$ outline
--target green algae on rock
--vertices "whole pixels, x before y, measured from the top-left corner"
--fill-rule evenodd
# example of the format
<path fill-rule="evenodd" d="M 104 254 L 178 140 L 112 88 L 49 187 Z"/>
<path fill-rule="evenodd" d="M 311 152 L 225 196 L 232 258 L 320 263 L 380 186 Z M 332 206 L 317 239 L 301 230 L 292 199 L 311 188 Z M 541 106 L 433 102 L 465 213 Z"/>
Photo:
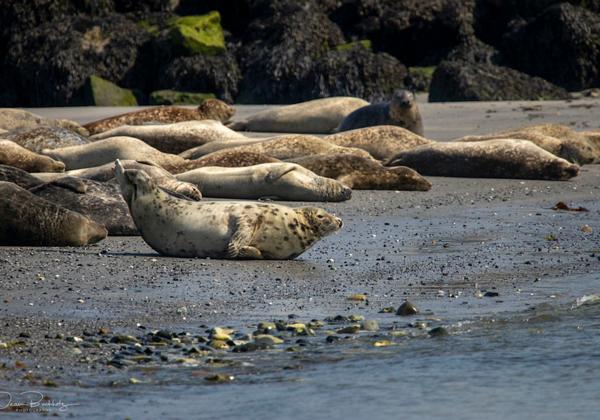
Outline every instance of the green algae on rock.
<path fill-rule="evenodd" d="M 215 94 L 209 93 L 184 92 L 166 89 L 152 92 L 149 98 L 150 104 L 155 105 L 197 105 L 203 102 L 204 100 L 216 98 Z"/>
<path fill-rule="evenodd" d="M 113 83 L 93 74 L 88 79 L 85 86 L 85 96 L 87 104 L 98 106 L 137 106 L 137 101 L 135 96 L 131 90 L 122 88 Z"/>
<path fill-rule="evenodd" d="M 361 40 L 343 44 L 339 45 L 338 45 L 334 48 L 338 51 L 346 51 L 350 50 L 354 48 L 363 48 L 369 50 L 373 49 L 372 48 L 372 44 L 370 40 L 366 39 L 367 40 Z"/>
<path fill-rule="evenodd" d="M 213 11 L 205 15 L 187 16 L 171 19 L 170 24 L 169 36 L 172 42 L 185 48 L 191 54 L 197 54 L 214 55 L 224 53 L 226 49 L 225 45 L 224 36 L 220 21 L 221 19 L 219 12 Z"/>

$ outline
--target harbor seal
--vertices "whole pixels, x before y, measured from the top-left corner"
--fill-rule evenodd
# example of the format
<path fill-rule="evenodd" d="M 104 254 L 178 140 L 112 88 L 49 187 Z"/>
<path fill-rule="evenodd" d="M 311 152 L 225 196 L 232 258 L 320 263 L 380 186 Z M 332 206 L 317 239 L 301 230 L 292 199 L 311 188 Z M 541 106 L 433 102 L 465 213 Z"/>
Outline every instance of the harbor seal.
<path fill-rule="evenodd" d="M 0 165 L 0 181 L 8 182 L 12 182 L 25 189 L 28 189 L 43 183 L 43 181 L 35 176 L 23 170 L 16 168 L 12 166 L 4 165 Z"/>
<path fill-rule="evenodd" d="M 289 133 L 331 133 L 347 115 L 359 108 L 366 106 L 369 102 L 353 97 L 332 97 L 313 100 L 296 104 L 282 106 L 257 113 L 250 116 L 244 120 L 232 123 L 229 127 L 238 131 L 278 132 Z"/>
<path fill-rule="evenodd" d="M 423 136 L 423 125 L 421 116 L 414 96 L 411 92 L 404 90 L 398 90 L 393 95 L 389 102 L 378 103 L 365 106 L 354 111 L 345 117 L 336 130 L 338 132 L 379 125 L 393 125 L 402 127 L 420 136 Z"/>
<path fill-rule="evenodd" d="M 158 186 L 170 192 L 180 194 L 192 200 L 197 201 L 202 200 L 202 195 L 196 186 L 190 183 L 179 181 L 169 172 L 152 162 L 140 162 L 133 160 L 125 160 L 120 161 L 125 169 L 138 169 L 142 170 L 155 181 Z M 114 163 L 110 163 L 100 166 L 69 171 L 60 174 L 52 173 L 35 173 L 34 176 L 46 182 L 48 182 L 65 177 L 75 177 L 88 179 L 100 182 L 109 182 L 115 180 Z"/>
<path fill-rule="evenodd" d="M 134 137 L 163 152 L 177 154 L 198 146 L 217 140 L 240 139 L 245 139 L 246 137 L 226 127 L 217 121 L 209 120 L 202 121 L 188 121 L 179 123 L 158 125 L 128 126 L 122 126 L 90 137 L 92 141 L 121 136 Z"/>
<path fill-rule="evenodd" d="M 192 202 L 175 198 L 158 189 L 154 183 L 142 170 L 126 170 L 116 161 L 116 172 L 123 196 L 129 206 L 131 214 L 144 240 L 155 250 L 161 254 L 176 257 L 278 259 L 291 259 L 300 255 L 322 238 L 342 228 L 342 220 L 321 209 L 313 207 L 292 208 L 275 204 L 221 201 L 215 202 Z"/>
<path fill-rule="evenodd" d="M 178 155 L 186 159 L 197 159 L 208 154 L 226 149 L 259 143 L 276 138 L 277 137 L 270 137 L 266 138 L 248 138 L 238 139 L 218 140 L 207 143 L 206 144 L 189 149 Z M 297 135 L 289 135 L 288 137 L 292 138 Z"/>
<path fill-rule="evenodd" d="M 528 140 L 553 154 L 569 161 L 580 165 L 600 162 L 600 150 L 583 135 L 563 125 L 553 124 L 544 124 L 517 128 L 489 134 L 476 136 L 468 136 L 455 140 L 461 142 L 469 142 L 496 139 L 517 139 Z"/>
<path fill-rule="evenodd" d="M 385 167 L 379 162 L 358 156 L 343 154 L 331 154 L 329 155 L 317 155 L 307 156 L 286 160 L 298 164 L 321 176 L 334 179 L 353 189 L 360 190 L 392 190 L 415 191 L 427 191 L 432 187 L 431 183 L 414 170 L 403 166 L 393 167 Z"/>
<path fill-rule="evenodd" d="M 42 126 L 30 129 L 19 129 L 6 133 L 3 138 L 10 140 L 28 149 L 37 153 L 41 153 L 45 149 L 52 149 L 77 145 L 82 145 L 90 142 L 87 138 L 72 130 L 60 127 Z"/>
<path fill-rule="evenodd" d="M 123 159 L 154 162 L 170 172 L 176 171 L 180 168 L 185 168 L 185 159 L 175 155 L 161 152 L 139 139 L 130 137 L 113 137 L 83 145 L 52 149 L 44 149 L 43 153 L 64 163 L 67 170 L 95 167 L 114 161 L 116 159 Z M 47 171 L 39 170 L 33 172 L 49 172 Z"/>
<path fill-rule="evenodd" d="M 323 139 L 339 146 L 360 148 L 370 153 L 375 159 L 384 160 L 389 158 L 400 151 L 407 150 L 421 145 L 433 143 L 433 142 L 402 127 L 386 125 L 379 126 L 369 127 L 347 131 L 323 137 Z"/>
<path fill-rule="evenodd" d="M 224 102 L 217 99 L 207 99 L 200 104 L 197 108 L 193 109 L 175 106 L 163 106 L 153 107 L 121 114 L 85 124 L 84 126 L 92 135 L 104 132 L 125 125 L 130 126 L 134 126 L 154 123 L 167 124 L 199 120 L 214 120 L 226 122 L 234 115 L 235 111 L 232 107 Z"/>
<path fill-rule="evenodd" d="M 189 160 L 187 164 L 189 169 L 190 170 L 202 167 L 212 166 L 225 167 L 243 167 L 256 165 L 266 163 L 276 163 L 281 161 L 264 154 L 258 153 L 239 151 L 233 151 L 226 149 L 224 149 L 193 160 Z"/>
<path fill-rule="evenodd" d="M 131 217 L 127 205 L 121 196 L 119 186 L 115 183 L 103 183 L 90 180 L 71 177 L 65 177 L 60 179 L 33 187 L 29 191 L 37 196 L 80 214 L 95 222 L 105 226 L 109 235 L 128 236 L 140 235 Z"/>
<path fill-rule="evenodd" d="M 31 151 L 9 140 L 0 140 L 0 164 L 12 166 L 28 172 L 63 172 L 65 169 L 65 165 L 61 162 L 55 160 L 50 157 L 41 155 Z"/>
<path fill-rule="evenodd" d="M 64 128 L 74 131 L 84 136 L 88 136 L 89 132 L 79 124 L 71 120 L 59 119 L 58 120 L 48 119 L 43 117 L 21 109 L 7 108 L 0 108 L 0 128 L 9 131 L 17 129 L 31 129 L 40 126 L 50 126 Z"/>
<path fill-rule="evenodd" d="M 579 171 L 578 166 L 556 156 L 527 140 L 508 139 L 473 142 L 458 142 L 436 143 L 422 146 L 402 152 L 389 160 L 385 165 L 392 166 L 407 166 L 416 170 L 423 175 L 459 177 L 535 179 L 544 180 L 567 180 L 577 175 Z"/>
<path fill-rule="evenodd" d="M 227 141 L 213 142 L 203 146 L 189 150 L 186 155 L 191 157 L 188 159 L 196 159 L 222 149 L 227 149 L 234 152 L 244 152 L 264 154 L 280 160 L 290 159 L 295 157 L 318 154 L 332 154 L 336 153 L 351 154 L 368 158 L 373 159 L 371 155 L 366 151 L 362 149 L 338 146 L 318 137 L 309 135 L 300 135 L 286 135 L 260 140 L 256 142 L 253 141 L 246 144 L 232 147 L 229 146 Z"/>
<path fill-rule="evenodd" d="M 348 200 L 351 196 L 351 189 L 336 180 L 319 176 L 299 165 L 280 162 L 282 163 L 268 163 L 238 168 L 208 167 L 200 168 L 177 175 L 177 180 L 193 183 L 200 189 L 204 197 L 216 197 L 238 199 L 256 199 L 265 198 L 281 200 L 302 201 L 326 201 L 335 202 Z"/>
<path fill-rule="evenodd" d="M 76 212 L 71 211 L 37 196 L 15 184 L 0 181 L 0 232 L 0 245 L 32 246 L 82 246 L 95 243 L 103 239 L 108 235 L 105 227 Z"/>

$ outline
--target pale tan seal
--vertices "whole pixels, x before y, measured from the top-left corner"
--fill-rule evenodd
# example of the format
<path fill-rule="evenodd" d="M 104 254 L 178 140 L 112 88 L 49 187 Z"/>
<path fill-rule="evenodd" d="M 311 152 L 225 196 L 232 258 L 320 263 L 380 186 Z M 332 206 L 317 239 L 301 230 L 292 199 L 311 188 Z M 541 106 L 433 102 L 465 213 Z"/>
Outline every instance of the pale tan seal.
<path fill-rule="evenodd" d="M 330 155 L 315 155 L 289 159 L 288 162 L 294 162 L 321 176 L 338 180 L 352 189 L 363 190 L 393 190 L 416 191 L 427 191 L 432 187 L 431 183 L 414 170 L 403 166 L 393 167 L 385 167 L 379 162 L 358 156 L 343 154 L 332 154 Z"/>
<path fill-rule="evenodd" d="M 188 161 L 187 165 L 190 170 L 202 167 L 212 166 L 225 167 L 242 167 L 256 165 L 266 163 L 275 163 L 281 161 L 265 154 L 240 151 L 232 151 L 228 149 L 224 149 L 196 159 Z"/>
<path fill-rule="evenodd" d="M 275 132 L 290 133 L 331 133 L 349 113 L 370 103 L 361 99 L 352 97 L 332 97 L 313 100 L 296 104 L 277 107 L 254 114 L 241 121 L 235 122 L 229 125 L 232 129 L 240 131 Z"/>
<path fill-rule="evenodd" d="M 221 201 L 217 202 L 192 202 L 175 198 L 161 191 L 143 171 L 124 169 L 116 162 L 116 174 L 124 197 L 129 206 L 131 214 L 144 240 L 156 251 L 166 256 L 213 258 L 292 259 L 303 253 L 317 241 L 341 228 L 342 220 L 321 209 L 313 207 L 292 208 L 280 205 L 246 202 Z"/>
<path fill-rule="evenodd" d="M 360 148 L 367 151 L 375 158 L 381 160 L 387 159 L 399 152 L 406 150 L 422 145 L 431 143 L 433 142 L 402 127 L 386 125 L 379 126 L 369 127 L 347 131 L 323 137 L 323 139 L 340 146 Z"/>
<path fill-rule="evenodd" d="M 238 168 L 222 167 L 204 167 L 180 174 L 176 176 L 178 180 L 195 184 L 201 191 L 204 197 L 214 197 L 238 199 L 256 199 L 265 198 L 281 200 L 302 201 L 324 201 L 335 202 L 348 200 L 351 196 L 351 189 L 336 180 L 319 176 L 304 167 L 291 163 L 268 163 Z"/>
<path fill-rule="evenodd" d="M 135 225 L 129 213 L 128 207 L 121 195 L 119 187 L 116 183 L 106 183 L 72 177 L 66 177 L 34 187 L 28 190 L 37 196 L 80 214 L 101 225 L 105 226 L 110 236 L 134 236 L 139 234 Z"/>
<path fill-rule="evenodd" d="M 237 139 L 245 139 L 246 137 L 226 127 L 217 121 L 209 120 L 202 121 L 188 121 L 179 123 L 158 125 L 128 126 L 123 126 L 92 136 L 90 140 L 95 141 L 113 137 L 121 136 L 132 137 L 142 140 L 149 145 L 163 152 L 177 154 L 198 146 L 218 140 Z"/>
<path fill-rule="evenodd" d="M 107 139 L 94 142 L 84 145 L 53 149 L 44 149 L 43 153 L 64 163 L 67 170 L 87 168 L 103 165 L 118 159 L 154 162 L 170 172 L 174 172 L 181 168 L 185 168 L 186 160 L 176 155 L 164 153 L 147 144 L 143 141 L 132 137 L 113 137 Z M 39 170 L 35 172 L 48 172 Z"/>
<path fill-rule="evenodd" d="M 28 172 L 61 172 L 65 170 L 65 165 L 61 162 L 55 160 L 50 157 L 41 155 L 31 151 L 9 140 L 0 140 L 0 164 L 12 166 Z"/>
<path fill-rule="evenodd" d="M 577 175 L 579 171 L 578 166 L 556 156 L 527 140 L 507 139 L 472 142 L 457 142 L 437 143 L 422 146 L 402 152 L 389 160 L 385 165 L 396 166 L 407 166 L 416 170 L 423 175 L 461 177 L 534 179 L 549 180 L 567 180 Z"/>
<path fill-rule="evenodd" d="M 555 155 L 563 158 L 569 161 L 580 165 L 600 162 L 600 151 L 598 147 L 583 135 L 564 125 L 552 124 L 543 124 L 539 125 L 527 126 L 479 136 L 468 136 L 455 140 L 462 142 L 469 142 L 496 139 L 519 139 L 528 140 Z"/>
<path fill-rule="evenodd" d="M 13 183 L 0 182 L 0 243 L 2 245 L 39 246 L 81 246 L 98 242 L 107 236 L 107 230 L 101 225 L 78 213 L 66 209 L 58 205 L 37 196 Z"/>
<path fill-rule="evenodd" d="M 13 130 L 3 135 L 2 138 L 13 141 L 21 146 L 40 154 L 44 149 L 51 149 L 86 144 L 90 142 L 87 138 L 72 130 L 60 127 L 41 126 L 30 129 L 21 129 Z"/>
<path fill-rule="evenodd" d="M 48 119 L 43 117 L 21 109 L 7 108 L 0 108 L 0 129 L 9 131 L 17 129 L 30 129 L 42 126 L 48 126 L 65 128 L 76 132 L 84 136 L 88 136 L 89 132 L 79 124 L 71 120 L 59 119 L 58 120 Z"/>
<path fill-rule="evenodd" d="M 172 174 L 153 162 L 140 162 L 133 160 L 124 160 L 120 162 L 127 169 L 139 169 L 145 171 L 154 181 L 159 187 L 169 192 L 179 194 L 192 200 L 198 201 L 202 199 L 202 195 L 199 189 L 194 185 L 190 183 L 177 180 Z M 102 182 L 110 182 L 115 180 L 114 166 L 113 162 L 95 167 L 72 170 L 62 173 L 34 173 L 33 175 L 38 179 L 49 182 L 61 179 L 67 177 L 74 177 L 87 179 Z"/>
<path fill-rule="evenodd" d="M 423 124 L 419 109 L 414 96 L 411 92 L 404 90 L 398 90 L 393 95 L 389 102 L 378 103 L 367 105 L 352 112 L 343 119 L 336 131 L 345 131 L 372 126 L 383 125 L 393 125 L 402 127 L 418 135 L 423 136 Z"/>
<path fill-rule="evenodd" d="M 235 111 L 232 107 L 224 102 L 217 99 L 207 99 L 200 104 L 197 108 L 193 109 L 175 106 L 163 106 L 153 107 L 121 114 L 85 124 L 84 126 L 92 135 L 100 133 L 122 126 L 127 125 L 132 126 L 153 123 L 158 123 L 167 124 L 198 120 L 215 120 L 223 122 L 227 121 L 234 115 Z"/>
<path fill-rule="evenodd" d="M 190 159 L 196 159 L 214 152 L 225 149 L 235 152 L 244 152 L 264 154 L 280 160 L 290 159 L 296 157 L 317 154 L 333 154 L 337 153 L 348 154 L 352 154 L 372 159 L 371 155 L 363 149 L 339 146 L 318 137 L 309 135 L 291 134 L 265 139 L 250 139 L 250 141 L 241 140 L 223 141 L 213 142 L 187 151 L 185 155 Z M 232 146 L 237 143 L 241 145 Z"/>

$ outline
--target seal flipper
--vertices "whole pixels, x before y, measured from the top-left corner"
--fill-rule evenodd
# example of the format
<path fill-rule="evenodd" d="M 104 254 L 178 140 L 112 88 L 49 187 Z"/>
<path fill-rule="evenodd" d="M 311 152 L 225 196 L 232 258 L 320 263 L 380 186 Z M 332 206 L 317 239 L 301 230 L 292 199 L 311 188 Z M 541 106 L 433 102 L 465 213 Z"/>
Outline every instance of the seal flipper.
<path fill-rule="evenodd" d="M 87 190 L 87 185 L 80 179 L 75 177 L 65 176 L 67 177 L 62 177 L 44 184 L 39 185 L 32 188 L 28 191 L 33 192 L 37 191 L 48 185 L 53 185 L 70 190 L 76 193 L 81 194 L 85 194 Z"/>
<path fill-rule="evenodd" d="M 297 169 L 297 165 L 289 163 L 291 164 L 284 164 L 280 165 L 275 169 L 270 171 L 265 177 L 265 181 L 268 183 L 272 183 L 279 179 L 288 173 L 293 171 Z"/>
<path fill-rule="evenodd" d="M 256 248 L 249 245 L 251 242 L 257 227 L 253 225 L 249 217 L 239 216 L 231 216 L 234 220 L 234 232 L 227 248 L 227 258 L 262 258 L 260 251 Z"/>

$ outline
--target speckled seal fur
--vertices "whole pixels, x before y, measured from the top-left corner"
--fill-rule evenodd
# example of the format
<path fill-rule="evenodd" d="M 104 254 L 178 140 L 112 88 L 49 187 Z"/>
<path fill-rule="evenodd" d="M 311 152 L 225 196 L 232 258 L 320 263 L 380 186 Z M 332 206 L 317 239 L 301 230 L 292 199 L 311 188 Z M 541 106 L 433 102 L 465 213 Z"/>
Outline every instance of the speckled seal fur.
<path fill-rule="evenodd" d="M 421 116 L 414 96 L 411 92 L 404 90 L 398 90 L 393 95 L 389 102 L 378 103 L 365 106 L 354 111 L 343 119 L 336 131 L 346 131 L 365 127 L 381 125 L 394 125 L 402 127 L 421 136 L 423 135 L 423 125 Z"/>
<path fill-rule="evenodd" d="M 281 163 L 269 163 L 237 168 L 211 167 L 200 168 L 177 175 L 178 180 L 195 184 L 202 192 L 205 197 L 214 197 L 240 199 L 254 199 L 265 198 L 296 201 L 322 201 L 336 202 L 348 200 L 351 196 L 351 189 L 336 180 L 320 176 L 302 166 L 291 163 L 279 162 Z"/>
<path fill-rule="evenodd" d="M 196 159 L 214 152 L 225 149 L 236 152 L 246 152 L 264 154 L 280 160 L 290 159 L 296 157 L 317 154 L 329 154 L 336 153 L 351 154 L 373 159 L 371 155 L 363 149 L 338 146 L 318 137 L 309 135 L 292 134 L 275 137 L 257 141 L 252 140 L 249 144 L 245 144 L 245 141 L 239 141 L 241 145 L 230 147 L 238 141 L 227 142 L 227 141 L 213 142 L 188 151 L 186 155 L 188 159 Z"/>
<path fill-rule="evenodd" d="M 74 121 L 62 119 L 52 120 L 54 119 L 48 119 L 21 109 L 7 108 L 0 108 L 0 129 L 9 131 L 19 129 L 30 129 L 42 126 L 60 127 L 74 131 L 83 136 L 89 136 L 89 131 Z"/>
<path fill-rule="evenodd" d="M 10 140 L 28 149 L 37 153 L 41 153 L 45 149 L 51 149 L 86 144 L 90 141 L 84 136 L 72 130 L 60 127 L 42 126 L 30 129 L 17 129 L 3 135 L 2 138 Z"/>
<path fill-rule="evenodd" d="M 156 187 L 152 180 L 141 170 L 126 170 L 116 161 L 116 172 L 123 196 L 129 206 L 131 214 L 144 240 L 155 250 L 163 255 L 181 257 L 204 257 L 238 259 L 242 258 L 255 259 L 291 259 L 300 255 L 322 238 L 340 229 L 342 225 L 342 220 L 321 209 L 313 207 L 292 208 L 280 205 L 260 203 L 220 201 L 216 202 L 192 202 L 172 197 Z"/>
<path fill-rule="evenodd" d="M 406 167 L 385 167 L 379 162 L 358 156 L 343 154 L 333 154 L 329 155 L 315 155 L 296 158 L 287 160 L 298 164 L 324 177 L 336 179 L 351 188 L 359 190 L 394 190 L 417 191 L 428 191 L 431 187 L 431 183 L 414 170 Z"/>
<path fill-rule="evenodd" d="M 0 164 L 0 181 L 9 182 L 14 183 L 23 188 L 28 189 L 41 184 L 45 182 L 44 181 L 33 175 L 21 169 L 12 166 Z M 56 175 L 56 172 L 51 174 Z"/>
<path fill-rule="evenodd" d="M 556 156 L 527 140 L 507 139 L 472 142 L 457 142 L 437 143 L 422 146 L 400 153 L 388 161 L 387 165 L 396 166 L 401 165 L 411 167 L 423 175 L 484 178 L 502 178 L 556 180 L 567 180 L 577 175 L 579 171 L 578 166 Z"/>
<path fill-rule="evenodd" d="M 368 151 L 375 159 L 384 160 L 390 158 L 395 154 L 421 145 L 433 143 L 432 141 L 401 127 L 386 125 L 378 125 L 380 126 L 369 127 L 346 131 L 324 137 L 323 139 L 340 146 L 359 148 Z"/>
<path fill-rule="evenodd" d="M 100 133 L 125 125 L 142 125 L 152 123 L 159 123 L 166 124 L 197 120 L 215 120 L 225 122 L 229 120 L 235 113 L 234 108 L 224 102 L 217 99 L 207 99 L 200 104 L 197 108 L 193 109 L 175 106 L 165 106 L 153 107 L 114 116 L 88 123 L 84 126 L 92 135 Z"/>
<path fill-rule="evenodd" d="M 98 242 L 107 236 L 107 231 L 105 227 L 78 213 L 66 209 L 56 204 L 39 197 L 13 183 L 0 182 L 0 243 L 2 245 L 45 246 L 81 246 Z"/>
<path fill-rule="evenodd" d="M 190 170 L 202 167 L 214 166 L 223 167 L 242 167 L 256 165 L 266 163 L 273 163 L 280 162 L 280 160 L 261 153 L 238 151 L 233 151 L 228 149 L 224 149 L 194 160 L 189 160 L 187 164 L 188 170 Z"/>
<path fill-rule="evenodd" d="M 55 160 L 50 157 L 41 155 L 31 151 L 9 140 L 0 140 L 0 164 L 12 166 L 28 172 L 63 172 L 65 169 L 65 165 L 61 162 Z"/>

